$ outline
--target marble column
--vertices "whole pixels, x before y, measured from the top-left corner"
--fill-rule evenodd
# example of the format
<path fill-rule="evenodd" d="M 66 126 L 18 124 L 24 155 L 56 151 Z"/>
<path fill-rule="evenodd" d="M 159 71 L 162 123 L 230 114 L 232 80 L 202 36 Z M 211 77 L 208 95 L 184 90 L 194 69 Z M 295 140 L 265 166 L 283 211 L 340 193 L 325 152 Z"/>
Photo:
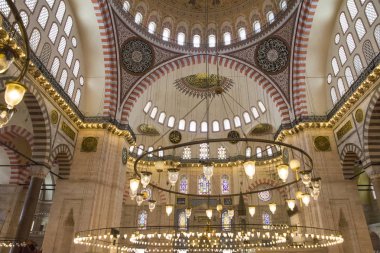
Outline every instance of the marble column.
<path fill-rule="evenodd" d="M 380 171 L 375 171 L 377 172 L 372 172 L 370 175 L 370 177 L 376 197 L 376 200 L 375 200 L 380 210 Z"/>

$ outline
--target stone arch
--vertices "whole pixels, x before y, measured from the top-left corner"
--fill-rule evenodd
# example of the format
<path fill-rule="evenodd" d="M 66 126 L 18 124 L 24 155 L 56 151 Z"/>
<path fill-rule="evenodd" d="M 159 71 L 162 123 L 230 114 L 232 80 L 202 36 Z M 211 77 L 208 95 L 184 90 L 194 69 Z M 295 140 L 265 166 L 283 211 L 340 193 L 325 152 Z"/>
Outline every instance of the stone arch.
<path fill-rule="evenodd" d="M 134 88 L 131 91 L 122 104 L 121 121 L 123 123 L 127 122 L 130 113 L 134 105 L 138 99 L 145 91 L 150 86 L 157 80 L 169 73 L 187 66 L 205 63 L 207 58 L 209 64 L 216 64 L 219 59 L 219 66 L 224 66 L 244 74 L 248 78 L 258 82 L 258 83 L 271 98 L 273 102 L 278 109 L 282 119 L 282 123 L 290 123 L 290 115 L 291 109 L 281 91 L 264 75 L 251 66 L 232 58 L 224 56 L 219 56 L 193 55 L 190 56 L 186 56 L 174 59 L 161 65 L 146 75 L 136 83 Z"/>
<path fill-rule="evenodd" d="M 248 191 L 253 191 L 257 189 L 260 185 L 270 185 L 271 187 L 275 187 L 278 185 L 276 181 L 268 178 L 262 178 L 255 181 L 248 186 Z M 277 189 L 281 196 L 285 198 L 287 197 L 287 193 L 284 186 L 281 188 Z M 249 197 L 248 195 L 244 195 L 243 197 L 245 202 L 247 202 Z"/>
<path fill-rule="evenodd" d="M 344 147 L 340 155 L 343 173 L 345 179 L 349 179 L 355 175 L 355 165 L 358 161 L 363 162 L 364 160 L 363 153 L 361 149 L 356 145 L 351 143 L 347 143 Z"/>
<path fill-rule="evenodd" d="M 380 144 L 380 129 L 375 126 L 380 124 L 380 88 L 377 88 L 372 96 L 367 108 L 365 120 L 363 125 L 364 147 L 364 155 L 365 159 L 364 164 L 380 164 L 380 148 L 379 150 Z"/>
<path fill-rule="evenodd" d="M 56 146 L 50 155 L 49 159 L 50 163 L 54 163 L 55 162 L 58 164 L 59 168 L 59 176 L 63 178 L 64 179 L 68 179 L 70 175 L 70 168 L 72 160 L 72 154 L 70 150 L 67 145 L 63 144 L 59 144 L 61 145 Z"/>

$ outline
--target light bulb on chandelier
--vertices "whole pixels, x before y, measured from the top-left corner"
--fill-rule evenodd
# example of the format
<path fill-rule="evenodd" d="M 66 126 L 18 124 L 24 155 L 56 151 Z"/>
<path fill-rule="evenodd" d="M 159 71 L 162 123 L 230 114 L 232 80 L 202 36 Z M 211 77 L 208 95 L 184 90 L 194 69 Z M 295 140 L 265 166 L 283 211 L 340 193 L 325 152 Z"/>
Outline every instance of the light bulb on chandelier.
<path fill-rule="evenodd" d="M 288 165 L 284 164 L 282 164 L 277 167 L 277 171 L 280 178 L 283 182 L 287 182 L 286 181 L 289 175 L 289 169 Z"/>
<path fill-rule="evenodd" d="M 311 199 L 310 196 L 311 198 L 310 194 L 306 193 L 302 194 L 302 202 L 306 205 L 304 206 L 308 206 L 310 202 Z"/>
<path fill-rule="evenodd" d="M 312 179 L 311 175 L 311 171 L 302 171 L 300 172 L 301 176 L 301 179 L 305 186 L 308 187 L 310 186 L 311 180 Z"/>
<path fill-rule="evenodd" d="M 137 191 L 139 187 L 140 180 L 138 178 L 134 177 L 129 180 L 130 184 L 130 187 L 131 191 L 136 192 L 137 192 Z"/>
<path fill-rule="evenodd" d="M 250 216 L 253 217 L 255 214 L 255 206 L 249 206 L 248 208 Z"/>
<path fill-rule="evenodd" d="M 270 203 L 269 206 L 269 208 L 273 215 L 274 214 L 275 214 L 277 207 L 276 203 Z"/>
<path fill-rule="evenodd" d="M 295 199 L 287 199 L 286 201 L 289 209 L 292 211 L 294 210 L 296 203 Z"/>
<path fill-rule="evenodd" d="M 211 220 L 213 213 L 212 209 L 210 208 L 206 210 L 206 216 L 209 217 L 207 218 Z"/>
<path fill-rule="evenodd" d="M 254 176 L 256 171 L 255 162 L 256 161 L 247 161 L 243 163 L 244 170 L 246 174 L 249 179 L 253 179 Z"/>
<path fill-rule="evenodd" d="M 227 215 L 228 213 L 228 216 L 231 220 L 234 216 L 234 209 L 229 209 Z"/>
<path fill-rule="evenodd" d="M 139 193 L 141 194 L 137 194 L 136 199 L 137 205 L 140 206 L 141 206 L 141 205 L 144 200 L 143 194 Z"/>
<path fill-rule="evenodd" d="M 171 168 L 169 169 L 168 170 L 168 180 L 171 185 L 171 186 L 175 186 L 176 182 L 178 181 L 179 175 L 179 169 L 175 168 Z"/>
<path fill-rule="evenodd" d="M 141 183 L 144 189 L 145 187 L 146 189 L 147 185 L 149 185 L 151 179 L 152 173 L 150 172 L 144 171 L 146 172 L 141 172 Z"/>
<path fill-rule="evenodd" d="M 165 207 L 165 209 L 167 216 L 170 216 L 173 210 L 173 205 L 169 204 L 168 203 Z"/>
<path fill-rule="evenodd" d="M 192 209 L 190 208 L 186 208 L 185 211 L 186 218 L 190 219 L 189 218 L 191 217 Z"/>

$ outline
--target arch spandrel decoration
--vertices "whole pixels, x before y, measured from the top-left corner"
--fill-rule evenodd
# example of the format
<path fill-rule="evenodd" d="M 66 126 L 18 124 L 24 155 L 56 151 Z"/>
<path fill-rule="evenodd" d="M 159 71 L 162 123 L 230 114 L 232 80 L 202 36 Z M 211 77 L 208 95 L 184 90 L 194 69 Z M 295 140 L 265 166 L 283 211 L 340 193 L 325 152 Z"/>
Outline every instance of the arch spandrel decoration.
<path fill-rule="evenodd" d="M 122 104 L 121 119 L 122 123 L 128 122 L 128 118 L 135 104 L 139 98 L 148 88 L 152 84 L 162 77 L 171 72 L 188 66 L 206 63 L 206 55 L 195 55 L 193 56 L 187 56 L 175 59 L 169 62 L 164 63 L 147 74 L 136 83 Z M 286 123 L 290 122 L 290 109 L 289 104 L 278 87 L 263 74 L 251 66 L 249 65 L 226 56 L 219 56 L 219 65 L 239 72 L 245 75 L 250 79 L 255 81 L 264 89 L 266 93 L 272 100 L 276 107 L 277 107 L 282 119 L 282 123 Z M 211 55 L 208 59 L 208 63 L 216 65 L 217 63 L 217 57 Z"/>

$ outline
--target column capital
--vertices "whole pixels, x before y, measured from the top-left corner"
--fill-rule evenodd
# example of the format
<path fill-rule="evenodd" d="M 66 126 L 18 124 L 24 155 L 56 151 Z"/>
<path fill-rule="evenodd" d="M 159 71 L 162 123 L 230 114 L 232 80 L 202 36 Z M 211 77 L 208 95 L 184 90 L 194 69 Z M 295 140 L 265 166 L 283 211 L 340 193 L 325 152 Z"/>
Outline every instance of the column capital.
<path fill-rule="evenodd" d="M 43 179 L 45 178 L 49 171 L 48 170 L 48 169 L 42 166 L 36 165 L 37 166 L 32 166 L 30 167 L 31 171 L 31 176 L 33 177 L 37 177 Z"/>

